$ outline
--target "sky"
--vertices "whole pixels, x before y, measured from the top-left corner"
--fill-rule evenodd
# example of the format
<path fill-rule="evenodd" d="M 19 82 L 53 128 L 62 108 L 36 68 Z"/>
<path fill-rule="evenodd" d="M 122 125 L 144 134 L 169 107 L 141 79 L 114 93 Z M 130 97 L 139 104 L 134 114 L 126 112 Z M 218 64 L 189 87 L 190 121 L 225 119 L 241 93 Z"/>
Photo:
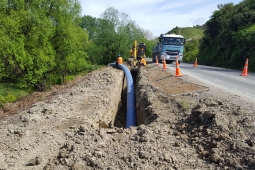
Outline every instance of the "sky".
<path fill-rule="evenodd" d="M 177 26 L 180 27 L 192 27 L 195 25 L 201 25 L 208 21 L 215 10 L 218 10 L 217 5 L 220 4 L 232 3 L 237 4 L 243 0 L 80 0 L 82 7 L 82 15 L 89 15 L 93 17 L 100 18 L 100 15 L 109 7 L 113 7 L 122 13 L 125 13 L 143 29 L 149 31 L 155 36 L 166 33 Z"/>

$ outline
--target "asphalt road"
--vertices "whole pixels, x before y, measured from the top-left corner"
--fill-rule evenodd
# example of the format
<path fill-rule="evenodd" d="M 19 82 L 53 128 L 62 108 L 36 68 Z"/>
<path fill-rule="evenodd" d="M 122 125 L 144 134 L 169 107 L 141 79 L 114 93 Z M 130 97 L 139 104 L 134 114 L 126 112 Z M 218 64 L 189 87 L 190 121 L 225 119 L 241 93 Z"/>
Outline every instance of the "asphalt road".
<path fill-rule="evenodd" d="M 180 66 L 180 71 L 182 75 L 183 73 L 183 77 L 189 77 L 189 79 L 193 79 L 195 83 L 196 81 L 201 82 L 208 87 L 215 87 L 223 90 L 233 95 L 235 95 L 247 100 L 255 104 L 255 73 L 250 73 L 248 67 L 248 75 L 250 76 L 241 76 L 239 75 L 243 72 L 242 71 L 213 67 L 198 65 L 198 67 L 193 67 L 193 64 L 182 63 L 178 66 Z M 175 75 L 176 66 L 174 62 L 173 64 L 167 64 L 167 68 L 172 72 L 173 71 Z"/>

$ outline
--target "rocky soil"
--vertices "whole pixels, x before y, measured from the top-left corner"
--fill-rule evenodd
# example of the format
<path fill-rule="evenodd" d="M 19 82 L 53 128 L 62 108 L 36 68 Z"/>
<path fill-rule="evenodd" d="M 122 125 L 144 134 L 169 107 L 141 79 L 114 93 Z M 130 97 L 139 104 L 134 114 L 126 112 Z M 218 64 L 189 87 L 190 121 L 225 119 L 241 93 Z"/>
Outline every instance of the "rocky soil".
<path fill-rule="evenodd" d="M 125 128 L 125 116 L 126 84 L 123 71 L 109 67 L 95 71 L 84 77 L 80 77 L 75 81 L 66 85 L 56 87 L 50 91 L 42 93 L 35 93 L 15 103 L 7 105 L 0 111 L 0 169 L 9 169 L 13 170 L 28 169 L 71 169 L 75 170 L 94 169 L 145 169 L 176 169 L 183 170 L 194 169 L 198 170 L 211 169 L 224 169 L 228 170 L 237 169 L 255 169 L 255 109 L 234 101 L 230 95 L 220 95 L 207 87 L 174 77 L 172 73 L 168 72 L 153 64 L 147 64 L 139 69 L 136 80 L 137 127 Z"/>

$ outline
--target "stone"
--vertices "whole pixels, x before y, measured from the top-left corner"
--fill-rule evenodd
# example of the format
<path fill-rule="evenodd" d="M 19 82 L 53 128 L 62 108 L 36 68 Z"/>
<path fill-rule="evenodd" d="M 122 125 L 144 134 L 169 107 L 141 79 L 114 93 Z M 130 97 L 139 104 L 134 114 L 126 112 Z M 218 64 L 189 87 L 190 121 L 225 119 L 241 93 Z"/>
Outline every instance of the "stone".
<path fill-rule="evenodd" d="M 111 134 L 118 132 L 114 129 L 108 129 L 107 128 L 106 133 Z"/>

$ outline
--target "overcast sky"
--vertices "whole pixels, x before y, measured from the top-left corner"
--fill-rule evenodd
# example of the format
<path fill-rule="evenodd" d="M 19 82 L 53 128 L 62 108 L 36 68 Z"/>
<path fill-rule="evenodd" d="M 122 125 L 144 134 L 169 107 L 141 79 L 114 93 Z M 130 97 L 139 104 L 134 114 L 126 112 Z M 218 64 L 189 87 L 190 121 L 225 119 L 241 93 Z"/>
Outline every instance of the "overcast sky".
<path fill-rule="evenodd" d="M 102 13 L 109 7 L 113 7 L 119 11 L 128 14 L 129 17 L 137 23 L 140 27 L 153 33 L 154 36 L 158 36 L 163 33 L 165 33 L 177 26 L 180 27 L 193 27 L 193 25 L 201 25 L 205 23 L 210 17 L 213 13 L 213 11 L 218 10 L 217 5 L 220 4 L 232 3 L 237 4 L 243 0 L 179 0 L 116 0 L 80 0 L 82 7 L 82 15 L 88 15 L 99 18 Z"/>

